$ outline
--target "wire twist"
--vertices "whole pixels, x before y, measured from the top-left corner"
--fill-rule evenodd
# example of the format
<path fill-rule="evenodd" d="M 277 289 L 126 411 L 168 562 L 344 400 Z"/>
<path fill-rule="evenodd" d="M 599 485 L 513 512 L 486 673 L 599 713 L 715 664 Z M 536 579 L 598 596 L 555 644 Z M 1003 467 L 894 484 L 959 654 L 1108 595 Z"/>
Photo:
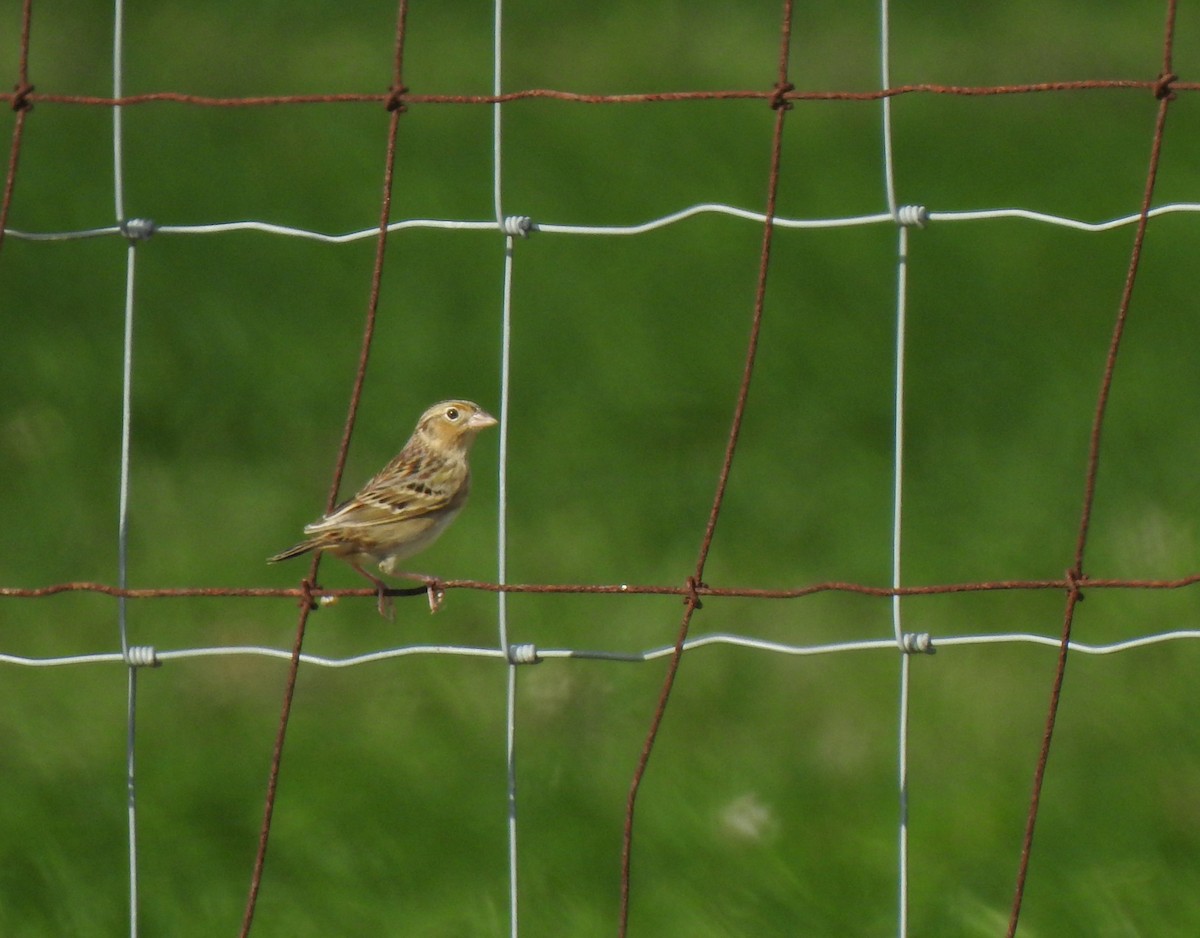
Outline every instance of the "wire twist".
<path fill-rule="evenodd" d="M 925 654 L 932 655 L 938 650 L 934 647 L 932 639 L 929 633 L 904 633 L 900 643 L 900 650 L 906 654 Z"/>
<path fill-rule="evenodd" d="M 158 226 L 154 220 L 146 218 L 131 218 L 121 223 L 119 227 L 121 234 L 131 242 L 148 240 L 157 230 Z"/>
<path fill-rule="evenodd" d="M 542 660 L 538 653 L 536 644 L 531 643 L 513 644 L 508 647 L 507 659 L 510 664 L 533 664 L 540 663 Z"/>
<path fill-rule="evenodd" d="M 906 227 L 914 227 L 923 228 L 929 223 L 929 213 L 924 205 L 906 205 L 898 207 L 895 218 L 897 224 Z"/>
<path fill-rule="evenodd" d="M 502 231 L 508 236 L 515 237 L 527 238 L 534 229 L 532 219 L 528 216 L 508 216 L 504 218 L 501 224 Z"/>
<path fill-rule="evenodd" d="M 129 646 L 124 655 L 125 663 L 131 667 L 160 667 L 162 662 L 159 660 L 156 649 L 152 646 Z"/>

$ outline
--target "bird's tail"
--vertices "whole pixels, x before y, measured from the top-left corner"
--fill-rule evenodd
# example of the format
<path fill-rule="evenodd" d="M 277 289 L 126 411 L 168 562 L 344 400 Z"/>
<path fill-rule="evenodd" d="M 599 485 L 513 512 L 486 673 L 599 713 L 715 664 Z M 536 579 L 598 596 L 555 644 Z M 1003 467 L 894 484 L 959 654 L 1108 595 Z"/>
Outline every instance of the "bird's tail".
<path fill-rule="evenodd" d="M 274 563 L 289 559 L 307 553 L 317 546 L 316 540 L 309 540 L 298 544 L 280 553 L 268 558 L 267 563 Z"/>

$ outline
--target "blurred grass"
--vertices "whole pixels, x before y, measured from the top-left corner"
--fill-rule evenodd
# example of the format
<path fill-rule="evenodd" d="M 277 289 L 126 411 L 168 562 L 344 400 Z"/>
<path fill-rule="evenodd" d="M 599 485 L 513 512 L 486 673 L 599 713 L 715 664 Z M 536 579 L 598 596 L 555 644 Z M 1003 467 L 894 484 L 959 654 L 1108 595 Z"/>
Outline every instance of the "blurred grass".
<path fill-rule="evenodd" d="M 743 221 L 703 217 L 634 239 L 537 235 L 516 247 L 508 572 L 518 582 L 681 582 L 695 563 L 744 356 L 761 232 Z M 374 249 L 243 234 L 155 238 L 138 250 L 130 574 L 133 585 L 290 585 L 300 569 L 262 565 L 321 509 L 357 357 Z M 894 930 L 896 665 L 887 652 L 793 659 L 710 647 L 687 657 L 638 806 L 633 932 L 665 936 L 878 934 Z M 1072 560 L 1092 410 L 1133 229 L 1097 235 L 998 221 L 937 225 L 910 235 L 905 577 L 911 584 L 1060 575 Z M 504 935 L 507 931 L 502 670 L 491 661 L 409 658 L 342 671 L 302 671 L 257 926 L 273 934 Z M 759 366 L 707 577 L 712 583 L 784 587 L 834 578 L 884 584 L 889 577 L 895 233 L 884 227 L 818 233 L 776 230 Z M 1200 779 L 1192 701 L 1199 650 L 1178 644 L 1071 663 L 1035 848 L 1022 935 L 1194 934 L 1200 819 L 1188 794 Z M 0 584 L 114 579 L 124 246 L 113 240 L 36 244 L 7 239 L 0 262 L 4 347 L 0 381 Z M 911 835 L 913 934 L 997 935 L 1004 926 L 1054 656 L 1051 648 L 955 648 L 913 663 Z M 111 935 L 125 929 L 124 675 L 118 667 L 2 670 L 0 934 Z M 138 681 L 143 929 L 185 936 L 233 933 L 241 917 L 283 678 L 281 661 L 215 659 L 172 663 Z M 549 661 L 519 674 L 521 913 L 525 933 L 612 934 L 624 796 L 662 676 L 662 666 Z M 168 225 L 255 218 L 337 233 L 376 225 L 387 119 L 372 105 L 207 110 L 157 104 L 125 110 L 128 211 Z M 505 208 L 540 221 L 628 225 L 704 200 L 762 209 L 772 113 L 761 103 L 589 106 L 530 100 L 505 108 Z M 911 96 L 894 101 L 899 198 L 942 210 L 1015 206 L 1097 220 L 1137 211 L 1156 104 L 1142 91 L 977 99 Z M 1177 576 L 1195 570 L 1199 429 L 1190 216 L 1152 224 L 1109 413 L 1087 567 L 1094 576 Z M 493 235 L 407 231 L 391 237 L 377 335 L 345 486 L 352 489 L 391 456 L 427 402 L 457 394 L 497 407 L 501 247 Z M 383 90 L 390 79 L 393 5 L 167 3 L 128 15 L 126 90 L 238 95 Z M 769 87 L 774 80 L 779 7 L 755 4 L 564 4 L 505 17 L 505 85 L 596 92 Z M 1162 23 L 1157 13 L 1120 4 L 1073 5 L 1017 3 L 980 9 L 930 2 L 895 17 L 894 82 L 992 83 L 1157 75 Z M 41 105 L 28 118 L 11 226 L 55 231 L 111 223 L 111 116 L 105 109 Z M 878 103 L 799 103 L 788 116 L 779 211 L 801 217 L 880 211 L 883 203 Z M 488 218 L 491 212 L 490 108 L 412 106 L 400 124 L 395 217 Z M 673 641 L 681 606 L 671 598 L 511 597 L 511 638 L 548 647 L 645 648 Z M 395 624 L 377 619 L 367 602 L 342 602 L 313 617 L 307 649 L 337 656 L 408 642 L 493 643 L 494 597 L 454 593 L 436 619 L 405 603 Z M 414 91 L 478 93 L 490 88 L 491 11 L 455 2 L 412 9 L 404 79 Z M 131 640 L 164 648 L 290 642 L 295 610 L 266 600 L 167 600 L 130 605 Z M 709 600 L 693 627 L 798 642 L 888 636 L 891 610 L 885 601 L 824 595 L 789 603 Z M 797 10 L 791 76 L 800 88 L 865 90 L 878 85 L 876 11 L 818 2 Z M 42 92 L 108 93 L 109 16 L 76 6 L 35 10 L 31 78 Z M 0 651 L 32 656 L 115 648 L 114 602 L 99 596 L 66 596 L 0 605 Z M 906 605 L 907 627 L 935 634 L 1059 630 L 1062 597 L 1003 593 L 916 599 Z M 420 565 L 449 578 L 494 576 L 495 437 L 478 446 L 473 505 Z M 1077 638 L 1103 642 L 1196 623 L 1197 595 L 1091 592 L 1078 614 Z M 1172 105 L 1157 201 L 1196 200 L 1196 105 L 1186 93 Z M 0 45 L 0 72 L 14 76 L 18 13 L 10 4 Z M 1197 25 L 1181 20 L 1175 70 L 1195 62 Z M 352 571 L 326 563 L 326 585 L 359 585 Z"/>

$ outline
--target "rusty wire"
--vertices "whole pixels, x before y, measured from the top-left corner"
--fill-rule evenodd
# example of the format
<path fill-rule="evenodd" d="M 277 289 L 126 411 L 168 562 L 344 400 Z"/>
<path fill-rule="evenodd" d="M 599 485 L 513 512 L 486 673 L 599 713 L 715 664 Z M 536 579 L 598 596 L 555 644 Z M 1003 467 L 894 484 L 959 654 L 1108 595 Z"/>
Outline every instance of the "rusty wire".
<path fill-rule="evenodd" d="M 402 65 L 408 0 L 398 0 L 394 45 L 392 92 L 387 101 L 389 121 L 383 176 L 379 227 L 358 364 L 354 378 L 343 433 L 338 449 L 325 511 L 331 511 L 336 504 L 360 405 L 374 336 L 388 239 L 399 124 L 404 108 L 397 103 L 402 87 Z M 250 932 L 257 904 L 270 834 L 285 741 L 294 698 L 307 622 L 312 608 L 311 593 L 317 578 L 321 557 L 320 552 L 313 552 L 308 577 L 302 581 L 300 609 L 269 772 L 262 822 L 240 934 L 240 938 L 247 938 Z"/>
<path fill-rule="evenodd" d="M 1177 578 L 1162 579 L 1067 577 L 1048 579 L 1018 579 L 892 587 L 844 581 L 830 581 L 789 588 L 725 587 L 708 584 L 682 585 L 661 584 L 503 583 L 466 579 L 421 578 L 421 587 L 386 590 L 385 595 L 395 597 L 426 596 L 429 587 L 446 592 L 456 590 L 519 594 L 649 595 L 686 597 L 779 600 L 798 599 L 821 593 L 847 593 L 882 598 L 1002 591 L 1065 591 L 1075 589 L 1150 590 L 1172 590 L 1200 584 L 1200 572 Z M 309 598 L 315 602 L 325 598 L 377 597 L 379 592 L 372 588 L 350 588 L 330 589 L 314 586 L 303 588 L 237 587 L 123 588 L 104 583 L 80 581 L 37 587 L 0 587 L 0 598 L 43 598 L 73 592 L 84 592 L 131 599 L 250 598 Z"/>
<path fill-rule="evenodd" d="M 1160 161 L 1168 108 L 1174 97 L 1172 63 L 1176 0 L 1167 0 L 1161 72 L 1153 88 L 1158 104 L 1154 125 L 1140 214 L 1133 240 L 1127 272 L 1119 302 L 1093 415 L 1085 474 L 1084 491 L 1073 564 L 1066 574 L 1068 586 L 1059 648 L 1052 682 L 1043 734 L 1035 767 L 1028 811 L 1022 839 L 1013 898 L 1006 938 L 1014 938 L 1019 923 L 1041 797 L 1065 676 L 1075 612 L 1083 594 L 1084 562 L 1100 463 L 1101 439 L 1118 356 L 1139 269 Z"/>
<path fill-rule="evenodd" d="M 407 105 L 491 105 L 539 99 L 596 105 L 739 100 L 775 102 L 828 101 L 876 102 L 884 98 L 911 95 L 985 97 L 1054 92 L 1116 90 L 1158 91 L 1162 78 L 1147 79 L 1103 79 L 986 86 L 972 86 L 918 83 L 861 91 L 803 89 L 790 88 L 781 94 L 777 87 L 735 90 L 703 90 L 614 94 L 591 94 L 541 88 L 532 88 L 497 94 L 464 95 L 419 93 L 403 90 L 399 97 Z M 37 103 L 110 107 L 170 103 L 201 107 L 228 108 L 322 104 L 388 104 L 397 100 L 396 90 L 379 93 L 356 93 L 223 97 L 173 92 L 154 92 L 117 97 L 44 93 L 28 88 L 23 92 L 0 93 L 0 100 L 26 100 L 30 106 Z M 1173 81 L 1174 91 L 1200 91 L 1200 83 Z"/>
<path fill-rule="evenodd" d="M 0 195 L 0 249 L 2 249 L 14 191 L 26 118 L 33 105 L 33 87 L 29 82 L 28 62 L 32 19 L 32 0 L 23 0 L 17 83 L 12 93 L 4 96 L 16 113 L 2 195 Z"/>
<path fill-rule="evenodd" d="M 716 487 L 693 573 L 687 578 L 683 613 L 672 653 L 644 742 L 633 773 L 627 798 L 622 837 L 618 937 L 627 936 L 630 907 L 631 867 L 635 809 L 640 788 L 661 726 L 680 665 L 692 618 L 701 605 L 699 590 L 724 499 L 749 396 L 763 318 L 780 175 L 784 118 L 791 106 L 785 97 L 791 86 L 788 82 L 788 69 L 793 0 L 784 0 L 777 82 L 770 103 L 775 112 L 761 249 L 747 349 L 729 432 Z"/>

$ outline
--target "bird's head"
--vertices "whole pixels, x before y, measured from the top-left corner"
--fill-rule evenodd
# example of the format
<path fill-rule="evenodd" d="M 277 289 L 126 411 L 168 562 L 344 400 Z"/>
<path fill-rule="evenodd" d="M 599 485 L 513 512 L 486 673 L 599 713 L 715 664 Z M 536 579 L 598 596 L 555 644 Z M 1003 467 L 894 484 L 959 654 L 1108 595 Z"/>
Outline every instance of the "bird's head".
<path fill-rule="evenodd" d="M 497 420 L 475 403 L 464 400 L 446 400 L 438 403 L 427 409 L 418 422 L 416 433 L 438 447 L 455 448 L 463 450 L 469 449 L 479 431 L 497 424 Z"/>

